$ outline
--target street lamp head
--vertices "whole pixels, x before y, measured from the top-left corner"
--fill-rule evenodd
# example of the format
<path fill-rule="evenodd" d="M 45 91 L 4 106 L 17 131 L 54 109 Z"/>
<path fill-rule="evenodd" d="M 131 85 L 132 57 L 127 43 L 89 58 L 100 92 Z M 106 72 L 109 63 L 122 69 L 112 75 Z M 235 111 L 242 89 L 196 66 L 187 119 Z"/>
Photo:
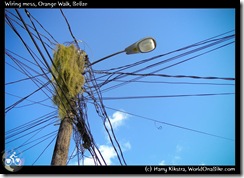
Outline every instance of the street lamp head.
<path fill-rule="evenodd" d="M 151 51 L 155 49 L 156 47 L 156 41 L 151 37 L 146 37 L 148 38 L 144 38 L 131 45 L 125 49 L 126 54 L 131 54 L 142 53 L 146 53 Z"/>
<path fill-rule="evenodd" d="M 94 62 L 89 64 L 88 67 L 100 62 L 106 59 L 121 53 L 126 52 L 126 54 L 131 54 L 142 53 L 146 53 L 151 51 L 155 49 L 156 47 L 156 42 L 153 38 L 149 37 L 145 38 L 144 38 L 136 42 L 125 49 L 126 50 L 120 51 L 118 52 L 105 57 L 98 60 Z"/>

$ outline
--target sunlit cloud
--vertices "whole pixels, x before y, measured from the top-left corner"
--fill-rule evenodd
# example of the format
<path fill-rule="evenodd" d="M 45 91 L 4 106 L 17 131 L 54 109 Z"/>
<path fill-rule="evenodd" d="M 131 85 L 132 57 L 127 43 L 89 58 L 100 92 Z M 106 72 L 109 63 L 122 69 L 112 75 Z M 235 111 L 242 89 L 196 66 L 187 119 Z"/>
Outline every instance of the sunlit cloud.
<path fill-rule="evenodd" d="M 84 157 L 84 161 L 80 163 L 84 163 L 84 165 L 105 165 L 104 160 L 106 163 L 106 165 L 111 165 L 115 164 L 113 162 L 117 155 L 112 145 L 111 147 L 109 142 L 106 144 L 101 145 L 98 147 L 98 151 L 96 148 L 95 151 L 95 152 L 98 157 L 98 159 L 94 161 L 94 159 L 92 156 Z M 111 118 L 110 116 L 109 118 L 113 129 L 117 129 L 124 124 L 124 120 L 128 118 L 128 115 L 122 112 L 118 111 L 114 112 Z M 122 152 L 123 152 L 127 151 L 131 149 L 131 145 L 130 142 L 126 141 L 128 142 L 120 143 L 120 144 Z M 74 162 L 70 162 L 69 165 L 76 165 L 79 163 L 76 161 L 72 161 Z M 108 121 L 106 121 L 105 124 L 107 128 L 110 128 L 110 125 Z M 109 140 L 109 139 L 107 135 L 107 140 Z"/>
<path fill-rule="evenodd" d="M 180 153 L 183 149 L 184 148 L 180 145 L 177 145 L 176 148 L 176 153 Z"/>
<path fill-rule="evenodd" d="M 125 152 L 126 151 L 131 149 L 131 144 L 129 142 L 125 142 L 127 143 L 124 143 L 122 148 Z"/>
<path fill-rule="evenodd" d="M 103 162 L 105 161 L 107 165 L 111 165 L 112 163 L 112 159 L 116 157 L 116 152 L 115 152 L 113 147 L 112 146 L 103 145 L 99 146 L 99 150 L 101 154 L 101 156 L 97 150 L 96 149 L 96 154 L 97 154 L 100 161 L 102 165 L 105 165 L 105 163 Z M 95 165 L 95 163 L 92 157 L 86 157 L 84 160 L 84 165 Z M 96 164 L 99 165 L 100 165 L 99 161 L 97 159 Z M 104 161 L 102 160 L 104 159 Z"/>
<path fill-rule="evenodd" d="M 111 126 L 112 124 L 113 129 L 117 129 L 118 127 L 123 125 L 124 124 L 124 120 L 128 118 L 128 115 L 122 112 L 118 111 L 117 111 L 112 115 L 113 116 L 109 118 L 110 120 Z M 105 124 L 107 128 L 110 128 L 109 120 L 108 122 L 107 120 Z"/>
<path fill-rule="evenodd" d="M 181 155 L 181 153 L 183 150 L 183 146 L 178 144 L 176 145 L 175 154 L 172 159 L 171 162 L 173 165 L 179 164 L 179 161 L 182 159 L 180 155 Z"/>
<path fill-rule="evenodd" d="M 158 164 L 161 165 L 166 165 L 165 162 L 165 160 L 163 160 Z"/>
<path fill-rule="evenodd" d="M 98 159 L 93 159 L 93 157 L 91 156 L 85 157 L 83 161 L 80 161 L 80 164 L 89 165 L 111 165 L 112 163 L 112 159 L 116 157 L 116 153 L 113 148 L 112 146 L 102 145 L 99 146 L 99 151 L 96 149 L 95 148 L 95 152 L 98 157 Z M 69 162 L 69 165 L 78 165 L 78 161 L 77 160 Z M 100 153 L 98 152 L 100 151 Z M 105 160 L 105 164 L 104 162 Z"/>
<path fill-rule="evenodd" d="M 117 156 L 117 155 L 113 147 L 112 146 L 104 145 L 100 145 L 98 149 L 100 150 L 98 151 L 96 148 L 95 152 L 99 159 L 94 161 L 94 160 L 92 156 L 86 157 L 85 156 L 84 161 L 81 161 L 80 164 L 89 165 L 113 165 L 113 158 L 114 160 Z M 122 151 L 124 152 L 129 150 L 130 148 L 131 150 L 131 144 L 129 142 L 125 142 L 127 143 L 122 144 Z M 68 164 L 71 165 L 78 165 L 78 161 L 72 161 Z M 98 152 L 100 151 L 100 153 Z M 104 162 L 105 160 L 105 164 Z"/>

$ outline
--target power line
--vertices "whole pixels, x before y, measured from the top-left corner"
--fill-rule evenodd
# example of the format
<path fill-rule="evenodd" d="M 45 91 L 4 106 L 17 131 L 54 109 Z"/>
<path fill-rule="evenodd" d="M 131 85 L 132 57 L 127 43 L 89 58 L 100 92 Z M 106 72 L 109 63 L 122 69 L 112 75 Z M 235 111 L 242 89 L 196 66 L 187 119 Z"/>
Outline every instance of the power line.
<path fill-rule="evenodd" d="M 228 36 L 220 38 L 213 40 L 205 40 L 201 42 L 196 43 L 183 48 L 159 55 L 152 57 L 151 58 L 142 60 L 138 62 L 121 67 L 117 68 L 109 69 L 107 71 L 113 70 L 118 70 L 117 71 L 118 72 L 129 68 L 134 67 L 141 64 L 163 57 L 167 55 L 194 47 L 205 44 L 211 42 L 215 42 L 198 48 L 178 55 L 156 63 L 147 66 L 141 69 L 137 70 L 132 73 L 134 73 L 149 69 L 149 68 L 154 67 L 160 64 L 160 65 L 170 61 L 175 60 L 179 58 L 190 54 L 204 49 L 217 44 L 225 41 L 230 39 L 234 37 L 234 35 L 229 35 L 231 36 Z M 110 80 L 108 79 L 113 76 L 112 75 L 107 79 L 108 80 L 101 85 L 103 85 L 112 81 L 113 81 L 113 79 L 116 79 L 124 77 L 122 74 L 122 76 L 120 75 L 114 78 Z M 106 77 L 106 75 L 103 76 L 96 79 L 99 79 L 103 77 Z M 220 36 L 222 35 L 217 35 Z M 116 69 L 121 69 L 119 70 Z M 211 37 L 210 39 L 212 39 Z"/>
<path fill-rule="evenodd" d="M 34 165 L 39 159 L 50 145 L 51 145 L 56 138 L 55 136 L 50 142 L 44 149 L 34 162 L 32 165 Z"/>
<path fill-rule="evenodd" d="M 28 140 L 18 147 L 14 148 L 14 150 L 16 150 L 20 148 L 30 144 L 44 138 L 48 136 L 51 136 L 49 137 L 56 135 L 58 131 L 59 130 L 56 130 L 48 134 L 42 136 L 34 140 L 30 141 L 30 139 L 28 139 Z M 33 138 L 32 136 L 31 139 Z"/>
<path fill-rule="evenodd" d="M 65 20 L 68 27 L 69 31 L 71 35 L 74 40 L 75 44 L 76 42 L 77 47 L 79 47 L 78 42 L 74 36 L 72 31 L 71 28 L 71 27 L 67 19 L 62 10 L 63 9 L 60 9 L 61 13 Z"/>
<path fill-rule="evenodd" d="M 26 99 L 40 90 L 45 87 L 50 83 L 48 82 L 46 83 L 41 87 L 35 90 L 35 91 L 24 97 L 20 100 L 16 102 L 10 106 L 9 106 L 5 109 L 5 113 L 6 113 L 22 102 Z"/>
<path fill-rule="evenodd" d="M 57 40 L 53 37 L 54 36 L 50 34 L 43 26 L 36 18 L 29 13 L 29 14 L 31 17 L 32 18 L 36 21 L 45 32 L 56 42 L 54 43 L 50 41 L 49 40 L 50 43 L 55 45 L 58 44 L 59 44 Z M 48 40 L 50 39 L 48 38 L 47 38 Z"/>
<path fill-rule="evenodd" d="M 47 75 L 45 74 L 40 74 L 30 77 L 22 79 L 21 79 L 14 81 L 6 83 L 5 84 L 5 85 L 9 85 L 14 84 L 28 80 L 36 78 L 42 76 Z"/>
<path fill-rule="evenodd" d="M 95 98 L 94 95 L 95 92 L 90 92 L 94 100 L 99 100 L 97 101 L 97 106 L 100 111 L 105 119 L 106 120 L 107 115 L 105 110 L 104 107 L 105 107 L 102 102 L 104 99 L 105 98 L 101 96 L 101 92 L 97 83 L 95 82 L 100 80 L 98 78 L 96 81 L 94 76 L 95 83 L 92 84 L 94 85 L 89 87 L 94 88 L 95 88 L 95 90 L 99 96 Z M 73 34 L 70 27 L 69 23 L 67 19 L 64 15 L 62 11 L 63 10 L 60 10 L 66 21 L 70 31 L 71 35 L 74 39 L 77 44 L 77 41 L 73 35 Z M 109 73 L 112 75 L 116 74 L 123 75 L 125 76 L 130 74 L 129 72 L 121 73 L 117 71 L 117 74 L 115 70 L 115 73 Z M 111 81 L 114 81 L 121 82 L 122 80 L 115 79 Z M 43 150 L 43 151 L 41 154 L 38 158 L 43 154 L 45 150 L 51 143 Z M 197 77 L 199 76 L 191 76 L 188 78 L 192 78 Z M 144 82 L 142 81 L 129 81 L 132 82 Z M 179 76 L 176 78 L 185 78 L 181 76 Z M 157 74 L 152 74 L 148 76 L 153 76 Z M 205 134 L 204 133 L 204 132 L 199 131 L 199 133 Z M 134 74 L 137 75 L 146 75 L 144 74 Z M 217 41 L 217 39 L 215 39 L 211 41 Z M 178 82 L 178 84 L 182 83 L 183 85 L 183 82 Z M 194 131 L 194 129 L 190 129 L 190 131 Z M 166 82 L 169 83 L 173 84 L 173 82 Z M 81 102 L 84 102 L 84 98 L 82 99 L 83 101 Z M 116 137 L 114 135 L 114 137 L 116 141 Z M 231 84 L 225 84 L 228 85 L 233 85 Z M 209 134 L 212 136 L 214 136 L 215 135 Z M 39 74 L 42 75 L 46 75 L 44 74 Z M 182 127 L 183 130 L 185 128 L 183 127 Z M 33 18 L 34 19 L 32 15 L 31 18 Z M 132 75 L 135 73 L 131 73 Z M 162 77 L 164 76 L 160 76 L 158 77 Z M 147 96 L 146 97 L 150 97 L 151 96 Z M 95 154 L 96 154 L 95 150 L 94 153 Z M 39 26 L 40 24 L 42 28 L 42 26 L 40 23 Z M 40 32 L 35 31 L 38 33 Z M 205 42 L 208 43 L 209 41 Z M 203 44 L 202 42 L 201 46 Z M 124 82 L 129 82 L 127 81 L 126 81 Z M 148 84 L 149 82 L 149 81 L 147 82 Z M 190 83 L 191 82 L 187 83 L 190 84 Z M 141 97 L 145 97 L 145 96 L 143 96 Z M 173 126 L 173 124 L 170 125 Z M 180 129 L 181 127 L 179 125 Z M 33 165 L 35 163 L 34 161 Z M 145 82 L 146 84 L 146 81 L 144 81 Z M 177 83 L 176 81 L 175 84 Z M 164 77 L 166 77 L 165 75 Z M 31 78 L 33 78 L 32 76 Z M 161 81 L 160 83 L 162 83 Z M 234 94 L 233 92 L 232 94 Z M 140 97 L 139 95 L 138 97 Z M 154 95 L 153 97 L 155 97 Z M 79 111 L 81 111 L 80 109 Z M 82 111 L 83 113 L 83 110 Z M 112 127 L 111 128 L 112 130 Z M 119 148 L 119 145 L 118 146 Z M 122 156 L 123 158 L 123 155 Z"/>
<path fill-rule="evenodd" d="M 45 141 L 51 137 L 54 135 L 52 135 L 47 138 L 43 140 L 42 140 L 39 142 L 33 145 L 22 151 L 22 153 L 23 153 L 28 150 L 32 148 Z M 56 136 L 55 137 L 56 139 Z"/>
<path fill-rule="evenodd" d="M 43 102 L 51 98 L 46 98 L 46 99 L 39 101 L 34 101 L 27 99 L 24 100 L 31 102 L 31 104 L 27 104 L 22 106 L 16 107 L 15 105 L 15 108 L 18 108 L 32 105 L 37 104 L 51 108 L 56 109 L 55 107 L 47 105 L 42 103 Z M 24 98 L 19 96 L 6 92 L 4 93 L 6 94 L 14 97 L 21 98 L 23 99 Z"/>
<path fill-rule="evenodd" d="M 20 18 L 20 19 L 25 27 L 34 44 L 42 58 L 46 66 L 51 73 L 53 77 L 64 96 L 66 100 L 69 104 L 73 110 L 74 110 L 69 100 L 68 100 L 66 95 L 59 83 L 58 84 L 56 76 L 53 73 L 47 61 L 44 56 L 44 55 L 37 44 L 25 22 L 20 14 L 16 8 L 15 10 Z M 43 46 L 51 61 L 57 72 L 59 72 L 58 71 L 51 58 L 50 55 L 47 50 L 41 38 L 39 33 L 36 28 L 32 20 L 31 19 L 30 14 L 25 8 L 25 11 L 31 22 Z M 55 90 L 57 90 L 55 86 L 51 80 L 47 77 L 47 78 L 51 83 Z M 41 67 L 40 68 L 44 74 L 45 73 Z M 64 105 L 64 104 L 61 99 L 61 104 Z M 33 58 L 38 65 L 39 65 L 37 61 Z M 59 97 L 60 97 L 58 93 L 57 91 L 58 98 Z M 65 84 L 66 88 L 68 87 Z M 67 110 L 66 111 L 67 113 Z"/>
<path fill-rule="evenodd" d="M 234 141 L 234 139 L 229 138 L 225 137 L 210 133 L 194 129 L 173 124 L 167 122 L 161 121 L 147 117 L 142 116 L 135 114 L 131 114 L 133 113 L 123 111 L 118 109 L 115 109 L 110 107 L 104 106 L 107 108 L 111 110 L 117 111 L 133 116 L 147 120 L 152 121 L 158 123 L 159 123 L 170 126 L 185 130 L 193 132 L 202 134 L 214 137 L 223 139 L 231 141 Z"/>
<path fill-rule="evenodd" d="M 154 74 L 150 73 L 142 74 L 133 73 L 125 72 L 110 72 L 99 70 L 94 70 L 94 73 L 101 74 L 115 74 L 137 76 L 141 76 L 145 77 L 149 76 L 156 77 L 154 76 L 160 77 L 177 78 L 184 78 L 201 79 L 210 79 L 227 80 L 235 80 L 235 78 L 231 78 L 217 77 L 207 77 L 195 76 L 179 75 L 175 75 L 159 74 Z"/>
<path fill-rule="evenodd" d="M 222 85 L 231 86 L 235 86 L 235 84 L 221 83 L 211 83 L 207 82 L 209 83 L 204 82 L 206 83 L 200 82 L 173 82 L 159 81 L 155 81 L 149 80 L 151 81 L 144 80 L 141 80 L 137 81 L 132 81 L 129 83 L 144 83 L 148 84 L 146 83 L 151 84 L 174 84 L 189 85 L 218 85 L 222 86 L 220 85 L 224 86 Z M 121 83 L 128 82 L 128 80 L 121 80 L 117 79 L 119 80 L 113 80 L 113 82 L 119 82 Z M 106 80 L 99 79 L 96 81 L 104 81 Z"/>
<path fill-rule="evenodd" d="M 31 131 L 25 134 L 18 137 L 7 142 L 5 143 L 7 144 L 19 139 L 29 135 L 30 134 L 38 131 L 50 125 L 55 123 L 57 121 L 54 121 L 41 127 L 33 131 Z M 46 120 L 46 121 L 41 122 L 28 128 L 21 132 L 13 134 L 6 138 L 7 141 L 8 139 L 16 136 L 20 134 L 22 134 L 27 131 L 35 127 L 44 123 L 48 122 L 50 120 Z"/>
<path fill-rule="evenodd" d="M 8 54 L 11 53 L 20 58 L 28 62 L 29 63 L 38 67 L 38 65 L 31 61 L 15 53 L 14 52 L 7 49 L 6 48 L 6 52 L 4 53 Z"/>
<path fill-rule="evenodd" d="M 24 45 L 31 56 L 35 61 L 36 63 L 44 74 L 43 68 L 42 70 L 42 68 L 35 58 L 34 55 L 36 56 L 35 54 L 29 47 L 26 43 L 25 41 L 14 26 L 13 25 L 11 21 L 9 19 L 7 15 L 5 16 L 7 17 L 5 17 L 8 23 L 13 30 L 20 39 L 21 41 Z M 35 84 L 39 87 L 35 81 L 35 80 L 32 80 Z M 45 91 L 41 89 L 42 90 L 44 94 L 48 96 L 45 92 Z M 29 77 L 30 77 L 25 71 L 24 73 Z M 40 60 L 39 61 L 43 64 L 42 62 L 38 57 L 36 58 Z M 18 64 L 18 66 L 24 71 L 24 69 L 22 69 Z M 39 83 L 42 83 L 37 80 L 36 81 Z M 46 76 L 47 78 L 48 80 L 48 76 Z M 18 13 L 17 9 L 16 12 Z M 25 24 L 24 21 L 23 24 Z M 26 29 L 28 29 L 27 26 Z"/>
<path fill-rule="evenodd" d="M 120 157 L 116 148 L 114 144 L 113 139 L 113 137 L 115 141 L 118 146 L 118 148 L 122 157 L 122 159 L 124 162 L 126 164 L 121 148 L 118 142 L 114 132 L 113 129 L 112 125 L 106 111 L 104 107 L 102 94 L 101 93 L 100 89 L 97 84 L 96 81 L 97 80 L 91 80 L 94 79 L 94 73 L 92 72 L 92 68 L 89 68 L 88 74 L 87 72 L 86 74 L 88 79 L 90 79 L 91 83 L 94 87 L 94 91 L 93 91 L 91 87 L 87 88 L 89 89 L 89 92 L 87 92 L 91 98 L 94 101 L 94 105 L 96 109 L 96 111 L 101 118 L 103 118 L 104 127 L 107 133 L 108 133 L 109 139 L 116 153 L 120 163 L 122 164 Z M 112 135 L 110 134 L 109 130 L 106 125 L 105 122 L 107 119 L 108 121 Z M 95 91 L 98 96 L 98 97 L 96 100 L 94 96 L 94 92 Z M 88 85 L 89 87 L 89 83 L 87 83 Z M 99 104 L 98 102 L 99 100 Z"/>
<path fill-rule="evenodd" d="M 208 53 L 216 50 L 231 44 L 235 42 L 231 42 L 223 45 L 210 50 L 194 56 L 181 61 L 176 63 L 160 69 L 156 70 L 152 72 L 149 73 L 151 74 L 155 73 L 169 68 L 185 62 L 193 59 Z M 103 92 L 116 88 L 123 86 L 127 84 L 131 81 L 135 81 L 140 79 L 146 76 L 141 76 L 137 77 L 128 81 L 128 82 L 115 85 L 107 88 L 101 91 Z M 108 81 L 102 84 L 105 84 L 114 80 L 115 79 L 121 78 L 124 76 L 120 77 L 122 76 L 118 77 L 115 77 L 115 78 Z M 138 70 L 132 73 L 138 72 L 142 70 L 148 69 L 147 68 L 146 66 L 145 68 Z"/>
<path fill-rule="evenodd" d="M 227 95 L 232 95 L 236 93 L 206 93 L 204 94 L 190 94 L 174 95 L 165 95 L 149 96 L 131 96 L 115 97 L 103 97 L 103 100 L 119 100 L 136 99 L 144 99 L 161 98 L 167 98 L 184 97 L 201 97 L 210 96 Z"/>
<path fill-rule="evenodd" d="M 216 36 L 206 39 L 190 45 L 168 52 L 154 57 L 142 60 L 139 61 L 131 64 L 129 64 L 122 66 L 110 69 L 107 69 L 107 71 L 116 70 L 120 71 L 123 70 L 133 67 L 134 67 L 141 64 L 151 61 L 157 58 L 163 57 L 171 54 L 186 50 L 187 49 L 188 49 L 199 46 L 204 44 L 226 38 L 226 36 L 221 38 L 219 38 L 216 37 L 219 37 L 225 35 L 229 33 L 234 32 L 234 30 L 233 30 L 226 32 Z M 213 39 L 216 38 L 218 38 L 217 39 Z M 121 70 L 118 70 L 119 69 Z"/>
<path fill-rule="evenodd" d="M 32 15 L 32 17 L 41 27 L 56 43 L 58 43 L 50 33 L 38 22 L 40 21 L 37 21 Z M 26 30 L 26 28 L 20 24 L 20 23 L 13 19 L 14 18 L 9 17 L 9 19 L 10 19 L 17 24 L 22 28 L 25 30 Z M 43 36 L 48 42 L 49 40 L 49 43 L 53 45 L 54 44 L 56 44 L 50 40 L 51 39 L 46 36 L 42 34 L 39 35 Z M 20 21 L 21 21 L 21 19 L 11 12 L 7 10 L 5 11 L 9 13 L 10 13 L 10 14 Z M 31 33 L 35 38 L 39 40 L 39 38 L 31 32 Z M 45 43 L 49 48 L 53 50 L 54 49 L 50 46 L 45 42 Z M 34 28 L 32 27 L 31 27 L 28 23 L 27 26 L 31 28 L 32 29 Z"/>
<path fill-rule="evenodd" d="M 23 124 L 19 126 L 5 132 L 6 135 L 12 133 L 10 132 L 15 132 L 19 130 L 23 129 L 28 126 L 35 124 L 42 121 L 46 119 L 48 119 L 54 116 L 56 116 L 56 112 L 54 111 L 52 112 L 51 112 L 42 116 L 38 118 L 33 119 L 33 120 Z"/>

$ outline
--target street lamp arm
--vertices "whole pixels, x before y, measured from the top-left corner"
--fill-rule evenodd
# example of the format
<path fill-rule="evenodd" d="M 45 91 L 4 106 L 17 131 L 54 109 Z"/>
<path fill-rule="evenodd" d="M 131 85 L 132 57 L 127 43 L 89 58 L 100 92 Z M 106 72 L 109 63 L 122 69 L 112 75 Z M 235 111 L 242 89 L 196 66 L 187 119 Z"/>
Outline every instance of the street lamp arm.
<path fill-rule="evenodd" d="M 124 49 L 126 50 L 120 51 L 115 53 L 100 59 L 92 63 L 88 64 L 87 68 L 88 67 L 89 67 L 93 65 L 106 59 L 121 53 L 126 52 L 126 54 L 131 54 L 142 53 L 146 53 L 151 51 L 155 49 L 156 47 L 156 41 L 151 37 L 146 37 L 148 38 L 144 38 L 134 43 L 126 48 Z"/>
<path fill-rule="evenodd" d="M 125 52 L 125 50 L 117 52 L 105 57 L 93 62 L 94 63 L 91 63 L 87 66 L 89 67 L 93 65 L 106 59 L 121 53 Z"/>

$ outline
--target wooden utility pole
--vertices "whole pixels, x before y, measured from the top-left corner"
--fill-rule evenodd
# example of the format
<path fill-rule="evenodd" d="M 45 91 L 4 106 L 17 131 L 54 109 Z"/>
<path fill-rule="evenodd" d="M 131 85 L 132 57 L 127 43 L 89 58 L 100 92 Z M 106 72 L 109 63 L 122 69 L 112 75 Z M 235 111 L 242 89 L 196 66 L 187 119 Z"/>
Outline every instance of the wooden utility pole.
<path fill-rule="evenodd" d="M 84 71 L 84 62 L 86 54 L 84 51 L 79 51 L 74 45 L 66 46 L 62 45 L 58 45 L 54 55 L 52 70 L 53 78 L 53 83 L 55 86 L 55 93 L 53 99 L 54 104 L 58 106 L 59 111 L 60 125 L 53 154 L 51 164 L 52 166 L 66 165 L 68 157 L 70 143 L 72 132 L 73 126 L 73 122 L 75 118 L 76 99 L 79 93 L 81 93 L 85 80 L 82 74 Z"/>
<path fill-rule="evenodd" d="M 71 137 L 73 128 L 72 121 L 73 121 L 75 116 L 72 111 L 73 110 L 70 110 L 66 117 L 65 117 L 61 120 L 59 129 L 53 154 L 52 158 L 51 165 L 58 165 L 56 166 L 62 165 L 66 165 L 67 161 Z M 75 106 L 75 104 L 74 100 L 71 100 L 70 103 L 74 109 Z"/>
<path fill-rule="evenodd" d="M 72 118 L 66 117 L 61 121 L 60 125 L 56 142 L 55 146 L 51 163 L 51 165 L 66 165 L 66 160 L 67 162 L 69 148 L 70 144 L 70 140 L 72 132 Z"/>

